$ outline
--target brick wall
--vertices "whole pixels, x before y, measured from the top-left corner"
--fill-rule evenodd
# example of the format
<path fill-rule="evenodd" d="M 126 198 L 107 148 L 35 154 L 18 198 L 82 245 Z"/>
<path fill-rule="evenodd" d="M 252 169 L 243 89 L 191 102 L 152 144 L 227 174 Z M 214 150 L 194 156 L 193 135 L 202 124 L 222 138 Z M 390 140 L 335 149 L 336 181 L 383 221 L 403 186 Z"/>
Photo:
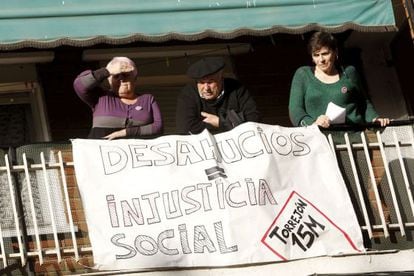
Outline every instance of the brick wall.
<path fill-rule="evenodd" d="M 78 229 L 76 233 L 76 240 L 79 251 L 80 259 L 76 261 L 72 252 L 68 253 L 63 252 L 66 249 L 73 249 L 74 247 L 71 235 L 68 233 L 58 234 L 59 244 L 62 254 L 62 260 L 59 264 L 55 255 L 50 255 L 44 256 L 44 263 L 41 265 L 38 259 L 29 259 L 30 270 L 35 272 L 38 275 L 57 275 L 79 273 L 86 273 L 92 271 L 93 262 L 92 253 L 88 251 L 83 251 L 82 248 L 90 248 L 91 246 L 88 235 L 88 230 L 79 191 L 77 184 L 73 166 L 65 166 L 65 173 L 69 197 L 70 201 L 71 213 L 74 224 Z M 54 248 L 55 244 L 52 235 L 41 235 L 41 243 L 43 249 Z M 57 154 L 58 150 L 62 150 L 63 163 L 73 162 L 72 151 L 67 149 L 55 149 L 56 159 L 58 159 Z M 30 250 L 33 250 L 37 247 L 33 241 L 28 244 Z"/>

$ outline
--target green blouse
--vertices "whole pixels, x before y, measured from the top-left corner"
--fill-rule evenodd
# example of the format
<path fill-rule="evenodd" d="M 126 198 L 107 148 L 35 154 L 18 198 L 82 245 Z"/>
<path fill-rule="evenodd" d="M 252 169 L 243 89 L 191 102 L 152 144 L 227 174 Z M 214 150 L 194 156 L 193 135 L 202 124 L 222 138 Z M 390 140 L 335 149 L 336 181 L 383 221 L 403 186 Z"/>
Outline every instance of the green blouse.
<path fill-rule="evenodd" d="M 304 66 L 297 69 L 293 78 L 291 87 L 289 105 L 289 112 L 291 120 L 294 126 L 302 126 L 311 125 L 320 115 L 325 114 L 329 101 L 346 109 L 346 124 L 357 124 L 369 122 L 378 117 L 378 115 L 370 102 L 365 95 L 358 74 L 353 66 L 346 67 L 344 71 L 340 73 L 340 78 L 336 83 L 328 84 L 322 82 L 314 76 L 313 68 L 308 66 Z"/>

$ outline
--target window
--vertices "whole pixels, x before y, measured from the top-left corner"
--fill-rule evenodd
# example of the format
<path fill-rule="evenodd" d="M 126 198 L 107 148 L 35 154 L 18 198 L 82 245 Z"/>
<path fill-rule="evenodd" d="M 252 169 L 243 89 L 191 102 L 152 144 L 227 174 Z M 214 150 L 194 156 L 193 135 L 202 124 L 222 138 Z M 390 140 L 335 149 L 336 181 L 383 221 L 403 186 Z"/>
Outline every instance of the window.
<path fill-rule="evenodd" d="M 0 130 L 1 134 L 0 139 L 0 145 L 19 145 L 33 142 L 46 141 L 50 141 L 50 135 L 42 92 L 39 85 L 35 82 L 26 83 L 22 82 L 18 82 L 14 83 L 0 83 Z"/>

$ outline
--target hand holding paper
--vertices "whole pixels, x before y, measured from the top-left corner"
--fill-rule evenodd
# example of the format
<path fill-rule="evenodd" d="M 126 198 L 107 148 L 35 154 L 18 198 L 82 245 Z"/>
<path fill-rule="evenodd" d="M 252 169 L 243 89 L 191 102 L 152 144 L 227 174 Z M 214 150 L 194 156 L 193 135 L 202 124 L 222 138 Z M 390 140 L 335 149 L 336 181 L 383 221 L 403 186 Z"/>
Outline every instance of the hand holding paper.
<path fill-rule="evenodd" d="M 331 102 L 330 102 L 327 107 L 325 115 L 328 116 L 331 122 L 331 124 L 341 124 L 345 123 L 346 113 L 346 109 L 339 106 Z"/>

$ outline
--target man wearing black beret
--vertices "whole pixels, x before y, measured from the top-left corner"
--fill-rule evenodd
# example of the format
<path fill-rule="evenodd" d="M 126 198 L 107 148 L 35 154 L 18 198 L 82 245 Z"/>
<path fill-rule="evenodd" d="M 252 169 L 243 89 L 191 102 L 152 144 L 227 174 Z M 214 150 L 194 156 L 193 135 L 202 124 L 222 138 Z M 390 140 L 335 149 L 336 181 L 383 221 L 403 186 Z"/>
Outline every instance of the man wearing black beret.
<path fill-rule="evenodd" d="M 237 80 L 223 77 L 224 59 L 217 57 L 205 57 L 190 66 L 187 71 L 187 75 L 195 81 L 195 82 L 184 87 L 177 100 L 176 121 L 177 132 L 180 134 L 197 134 L 206 129 L 213 133 L 223 132 L 229 130 L 242 123 L 248 121 L 258 122 L 258 114 L 255 103 L 247 89 L 240 84 Z"/>

